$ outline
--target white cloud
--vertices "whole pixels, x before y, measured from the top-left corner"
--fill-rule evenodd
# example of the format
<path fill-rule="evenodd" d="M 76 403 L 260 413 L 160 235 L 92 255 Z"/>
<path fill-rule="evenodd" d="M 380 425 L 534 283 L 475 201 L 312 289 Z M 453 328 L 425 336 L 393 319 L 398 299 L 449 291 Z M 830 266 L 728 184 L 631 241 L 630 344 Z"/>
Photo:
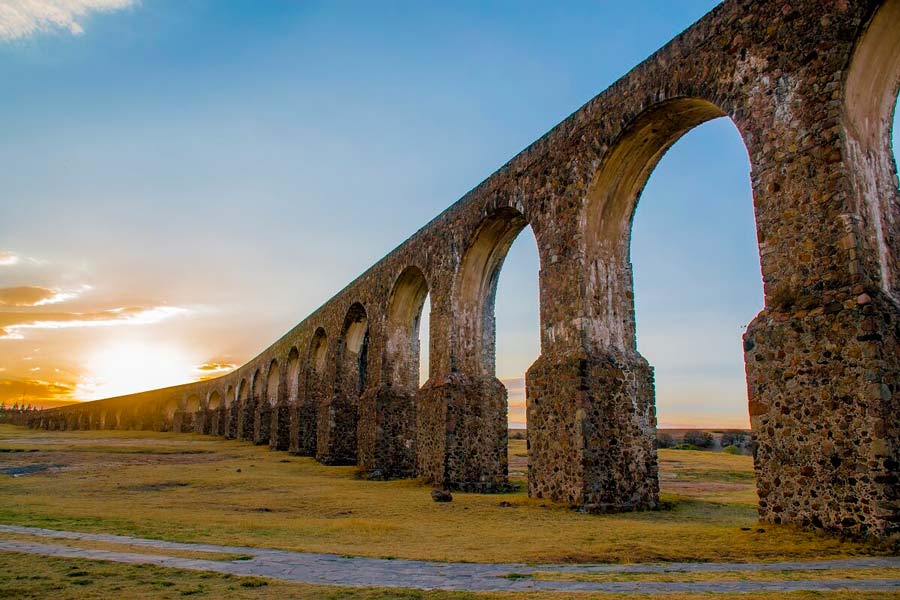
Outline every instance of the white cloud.
<path fill-rule="evenodd" d="M 24 340 L 23 329 L 54 329 L 96 327 L 106 327 L 124 325 L 142 325 L 153 324 L 177 315 L 188 313 L 186 308 L 161 306 L 159 307 L 137 307 L 119 308 L 91 313 L 44 313 L 0 312 L 0 340 Z M 31 356 L 23 359 L 30 360 Z"/>
<path fill-rule="evenodd" d="M 138 0 L 0 0 L 0 40 L 13 40 L 26 38 L 37 34 L 61 29 L 66 30 L 73 35 L 80 35 L 85 32 L 80 22 L 89 12 L 109 12 L 128 8 L 136 4 Z"/>
<path fill-rule="evenodd" d="M 7 251 L 0 251 L 0 266 L 9 266 L 17 264 L 19 261 L 19 257 L 11 252 Z M 2 37 L 1 33 L 0 37 Z"/>

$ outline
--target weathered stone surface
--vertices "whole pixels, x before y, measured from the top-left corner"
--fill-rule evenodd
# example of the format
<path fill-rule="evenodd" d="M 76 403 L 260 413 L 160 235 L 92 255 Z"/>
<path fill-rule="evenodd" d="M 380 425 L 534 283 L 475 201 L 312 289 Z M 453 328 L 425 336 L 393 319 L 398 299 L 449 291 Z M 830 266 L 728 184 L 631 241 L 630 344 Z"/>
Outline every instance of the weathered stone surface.
<path fill-rule="evenodd" d="M 636 351 L 632 271 L 629 256 L 631 217 L 647 178 L 666 149 L 688 130 L 715 117 L 731 118 L 748 150 L 766 306 L 749 327 L 744 340 L 762 519 L 886 537 L 900 531 L 900 457 L 898 325 L 900 318 L 900 193 L 889 141 L 891 115 L 900 82 L 900 0 L 727 0 L 499 169 L 246 365 L 221 378 L 41 413 L 37 426 L 72 429 L 99 426 L 99 411 L 121 411 L 118 427 L 183 431 L 195 427 L 196 397 L 208 402 L 214 392 L 226 399 L 224 435 L 283 446 L 284 411 L 269 408 L 287 403 L 289 449 L 330 464 L 360 464 L 370 475 L 409 476 L 409 440 L 414 439 L 417 475 L 447 489 L 498 490 L 506 485 L 506 391 L 495 377 L 494 299 L 498 274 L 510 244 L 527 224 L 534 233 L 540 257 L 541 356 L 527 374 L 531 494 L 597 511 L 653 508 L 657 503 L 653 370 Z M 418 330 L 423 301 L 431 294 L 429 381 L 418 391 Z"/>

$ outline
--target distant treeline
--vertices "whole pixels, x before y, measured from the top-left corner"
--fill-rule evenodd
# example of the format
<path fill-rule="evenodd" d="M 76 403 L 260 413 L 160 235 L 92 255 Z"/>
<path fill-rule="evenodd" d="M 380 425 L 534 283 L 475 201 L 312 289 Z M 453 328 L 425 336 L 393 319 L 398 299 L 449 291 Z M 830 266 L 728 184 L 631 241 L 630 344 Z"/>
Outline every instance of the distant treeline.
<path fill-rule="evenodd" d="M 750 430 L 713 430 L 691 429 L 657 430 L 657 448 L 684 450 L 711 450 L 722 451 L 733 454 L 753 454 L 755 449 Z M 527 439 L 527 429 L 509 429 L 509 439 Z"/>
<path fill-rule="evenodd" d="M 37 406 L 30 404 L 24 404 L 16 403 L 12 405 L 7 405 L 3 402 L 0 406 L 0 423 L 10 423 L 20 425 L 25 425 L 29 417 L 40 410 Z"/>

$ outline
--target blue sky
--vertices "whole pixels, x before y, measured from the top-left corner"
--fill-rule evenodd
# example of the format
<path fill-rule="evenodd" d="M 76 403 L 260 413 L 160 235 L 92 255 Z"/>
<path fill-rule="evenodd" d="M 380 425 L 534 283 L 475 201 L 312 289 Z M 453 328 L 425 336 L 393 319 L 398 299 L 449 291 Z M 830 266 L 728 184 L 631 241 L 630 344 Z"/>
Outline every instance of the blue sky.
<path fill-rule="evenodd" d="M 24 390 L 44 384 L 100 395 L 104 388 L 103 356 L 145 351 L 149 365 L 177 354 L 166 366 L 167 384 L 197 376 L 198 365 L 240 363 L 256 354 L 374 262 L 518 152 L 713 7 L 712 0 L 547 3 L 525 2 L 394 3 L 183 0 L 66 0 L 73 6 L 90 4 L 120 9 L 73 14 L 78 28 L 42 23 L 34 32 L 0 41 L 0 160 L 1 250 L 22 259 L 0 271 L 0 288 L 36 286 L 71 295 L 56 312 L 98 314 L 89 326 L 25 330 L 14 339 L 0 339 L 0 375 Z M 675 146 L 652 177 L 636 216 L 633 252 L 640 349 L 656 367 L 660 422 L 671 424 L 746 423 L 746 405 L 740 347 L 740 332 L 762 306 L 746 153 L 732 124 L 723 119 L 697 128 Z M 521 398 L 515 382 L 538 354 L 537 261 L 533 238 L 527 233 L 516 241 L 502 274 L 498 299 L 498 376 L 511 382 L 512 420 L 521 422 Z M 124 323 L 111 309 L 134 307 L 137 317 Z"/>

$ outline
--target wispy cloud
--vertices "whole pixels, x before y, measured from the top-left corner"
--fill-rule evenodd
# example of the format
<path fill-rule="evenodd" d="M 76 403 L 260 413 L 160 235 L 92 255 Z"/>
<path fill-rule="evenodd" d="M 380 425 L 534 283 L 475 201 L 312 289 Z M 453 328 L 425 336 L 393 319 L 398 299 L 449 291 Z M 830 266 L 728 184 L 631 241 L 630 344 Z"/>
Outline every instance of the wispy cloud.
<path fill-rule="evenodd" d="M 43 306 L 60 303 L 76 298 L 84 291 L 91 289 L 88 285 L 75 290 L 66 290 L 54 289 L 38 286 L 16 286 L 18 287 L 0 288 L 0 306 L 29 307 Z"/>
<path fill-rule="evenodd" d="M 12 252 L 0 250 L 0 266 L 11 266 L 16 264 L 19 262 L 20 258 Z"/>
<path fill-rule="evenodd" d="M 176 307 L 126 307 L 87 313 L 62 312 L 48 313 L 0 312 L 0 339 L 24 339 L 23 331 L 29 329 L 55 329 L 89 327 L 104 327 L 124 325 L 142 325 L 156 323 L 174 316 L 186 313 L 187 309 Z"/>
<path fill-rule="evenodd" d="M 65 30 L 75 36 L 85 33 L 81 22 L 85 16 L 92 12 L 108 12 L 125 9 L 135 5 L 138 0 L 3 0 L 0 4 L 0 40 L 14 40 L 26 38 L 41 33 L 57 30 Z"/>
<path fill-rule="evenodd" d="M 193 369 L 199 373 L 199 379 L 202 380 L 211 379 L 227 373 L 235 369 L 237 365 L 229 362 L 211 361 L 197 366 Z"/>
<path fill-rule="evenodd" d="M 7 378 L 0 380 L 0 404 L 11 405 L 15 403 L 33 404 L 39 406 L 53 406 L 73 399 L 74 386 L 65 382 L 53 381 L 53 382 L 34 379 Z"/>

